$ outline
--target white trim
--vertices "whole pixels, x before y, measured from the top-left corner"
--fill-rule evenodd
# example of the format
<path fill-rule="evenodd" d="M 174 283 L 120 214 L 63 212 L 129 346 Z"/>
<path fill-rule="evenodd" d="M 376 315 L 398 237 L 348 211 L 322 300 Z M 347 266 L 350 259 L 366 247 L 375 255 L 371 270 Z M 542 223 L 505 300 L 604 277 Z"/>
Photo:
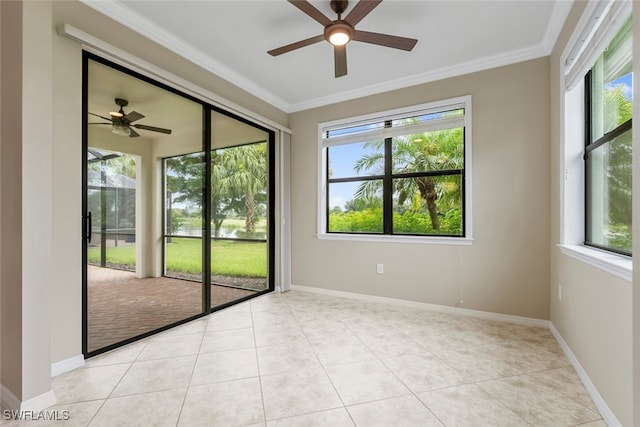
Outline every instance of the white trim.
<path fill-rule="evenodd" d="M 459 64 L 401 78 L 357 89 L 343 91 L 338 94 L 309 100 L 291 104 L 288 112 L 296 112 L 377 94 L 463 75 L 509 65 L 548 56 L 551 52 L 573 5 L 573 0 L 556 1 L 554 8 L 543 39 L 539 44 L 524 48 L 498 54 Z"/>
<path fill-rule="evenodd" d="M 591 68 L 608 44 L 631 14 L 632 4 L 630 0 L 609 0 L 596 2 L 594 6 L 589 7 L 590 15 L 583 14 L 581 18 L 588 17 L 581 28 L 580 36 L 570 45 L 571 49 L 567 51 L 567 58 L 561 58 L 566 76 L 566 84 L 568 89 L 572 89 L 578 81 L 582 79 L 587 72 Z"/>
<path fill-rule="evenodd" d="M 452 66 L 442 68 L 358 89 L 343 91 L 338 94 L 309 100 L 291 104 L 288 112 L 295 112 L 328 105 L 349 100 L 436 81 L 449 78 L 509 65 L 548 56 L 552 51 L 555 44 L 573 5 L 574 0 L 556 1 L 542 41 L 537 45 L 498 54 Z"/>
<path fill-rule="evenodd" d="M 374 140 L 383 139 L 400 135 L 409 135 L 419 133 L 464 127 L 465 125 L 465 120 L 464 116 L 456 116 L 430 120 L 411 124 L 406 124 L 396 127 L 385 128 L 383 127 L 362 132 L 326 138 L 323 138 L 322 146 L 333 146 L 342 145 L 359 142 L 366 140 Z M 411 113 L 414 117 L 429 114 L 418 111 Z M 383 120 L 393 120 L 393 117 L 388 117 Z M 325 132 L 331 129 L 324 128 Z M 342 127 L 347 127 L 350 125 L 346 124 Z"/>
<path fill-rule="evenodd" d="M 49 389 L 49 391 L 42 394 L 33 398 L 23 401 L 20 406 L 20 410 L 25 411 L 40 411 L 56 404 L 57 402 L 56 398 L 53 391 Z"/>
<path fill-rule="evenodd" d="M 453 66 L 447 67 L 349 91 L 342 91 L 338 94 L 294 103 L 289 103 L 271 92 L 185 42 L 161 27 L 117 2 L 109 1 L 79 0 L 84 4 L 90 7 L 138 33 L 162 45 L 175 53 L 249 92 L 287 113 L 291 113 L 407 87 L 494 68 L 543 57 L 550 54 L 573 4 L 574 0 L 556 1 L 551 14 L 544 36 L 539 43 L 525 48 L 502 53 Z"/>
<path fill-rule="evenodd" d="M 40 411 L 56 404 L 56 399 L 52 390 L 51 390 L 27 400 L 21 401 L 7 388 L 3 385 L 0 385 L 1 405 L 2 409 L 17 411 Z"/>
<path fill-rule="evenodd" d="M 542 46 L 550 55 L 564 26 L 566 20 L 574 4 L 574 0 L 569 0 L 567 1 L 555 1 L 552 13 L 543 38 Z"/>
<path fill-rule="evenodd" d="M 80 367 L 84 366 L 85 360 L 83 355 L 77 355 L 70 358 L 57 362 L 51 364 L 51 376 L 55 377 L 61 374 L 71 371 Z"/>
<path fill-rule="evenodd" d="M 601 416 L 609 427 L 622 427 L 622 425 L 613 412 L 602 397 L 584 369 L 560 333 L 553 324 L 552 322 L 549 322 L 549 328 L 565 354 L 567 358 L 576 371 L 582 382 L 587 392 L 595 404 Z"/>
<path fill-rule="evenodd" d="M 160 82 L 164 83 L 205 102 L 224 109 L 251 121 L 262 125 L 271 130 L 280 130 L 292 134 L 291 130 L 276 122 L 253 112 L 231 101 L 216 94 L 133 55 L 85 32 L 69 24 L 62 24 L 57 30 L 59 35 L 67 37 L 80 43 L 84 49 Z"/>
<path fill-rule="evenodd" d="M 266 102 L 286 112 L 288 105 L 286 101 L 213 58 L 138 13 L 115 1 L 103 1 L 79 0 L 84 4 L 103 14 L 184 58 L 227 81 L 243 89 Z"/>
<path fill-rule="evenodd" d="M 278 208 L 277 212 L 279 221 L 275 224 L 277 236 L 276 247 L 276 258 L 278 262 L 277 286 L 275 291 L 280 292 L 289 290 L 291 283 L 291 177 L 290 168 L 291 135 L 284 132 L 280 132 L 277 153 L 277 163 L 276 167 L 278 172 L 277 182 L 278 188 L 277 195 L 277 204 Z"/>
<path fill-rule="evenodd" d="M 292 285 L 292 290 L 350 299 L 367 302 L 385 303 L 407 307 L 415 308 L 449 314 L 466 316 L 483 319 L 544 328 L 548 328 L 550 323 L 548 320 L 496 313 L 470 309 L 419 302 L 415 301 L 385 297 L 320 288 L 297 285 Z"/>
<path fill-rule="evenodd" d="M 599 250 L 581 245 L 573 245 L 559 244 L 558 246 L 562 254 L 566 255 L 583 262 L 591 266 L 620 278 L 625 280 L 630 283 L 632 282 L 633 270 L 633 263 L 631 258 L 611 252 Z"/>
<path fill-rule="evenodd" d="M 537 46 L 505 53 L 435 70 L 398 79 L 357 89 L 341 91 L 338 95 L 331 95 L 297 103 L 291 104 L 288 112 L 297 112 L 373 95 L 381 93 L 432 82 L 500 67 L 514 64 L 547 56 L 548 52 Z"/>
<path fill-rule="evenodd" d="M 420 236 L 415 236 L 409 235 L 405 236 L 401 235 L 383 235 L 336 233 L 325 233 L 323 234 L 316 234 L 316 237 L 321 240 L 353 241 L 372 242 L 400 243 L 419 244 L 434 244 L 441 245 L 464 246 L 472 245 L 473 238 L 457 237 Z"/>

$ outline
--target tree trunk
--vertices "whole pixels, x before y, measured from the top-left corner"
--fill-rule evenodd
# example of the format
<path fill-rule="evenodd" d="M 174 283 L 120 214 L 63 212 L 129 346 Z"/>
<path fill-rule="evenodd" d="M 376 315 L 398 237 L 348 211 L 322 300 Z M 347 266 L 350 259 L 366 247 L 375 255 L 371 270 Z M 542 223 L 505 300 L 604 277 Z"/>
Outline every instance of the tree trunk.
<path fill-rule="evenodd" d="M 221 235 L 220 234 L 221 226 L 224 220 L 224 216 L 223 218 L 215 218 L 214 216 L 213 220 L 214 230 L 214 237 L 217 238 Z"/>
<path fill-rule="evenodd" d="M 254 199 L 252 194 L 246 194 L 245 197 L 246 219 L 245 223 L 246 227 L 246 232 L 248 236 L 253 236 L 255 229 L 255 204 Z"/>
<path fill-rule="evenodd" d="M 421 178 L 415 178 L 421 195 L 426 202 L 432 224 L 433 230 L 440 230 L 440 225 L 436 201 L 438 197 L 436 189 L 436 183 L 434 177 L 425 177 Z"/>

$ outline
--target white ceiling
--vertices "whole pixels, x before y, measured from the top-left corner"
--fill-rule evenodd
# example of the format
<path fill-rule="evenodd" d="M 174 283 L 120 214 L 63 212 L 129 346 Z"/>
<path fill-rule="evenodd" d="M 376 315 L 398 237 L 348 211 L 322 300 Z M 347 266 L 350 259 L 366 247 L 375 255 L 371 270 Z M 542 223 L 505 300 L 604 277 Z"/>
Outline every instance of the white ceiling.
<path fill-rule="evenodd" d="M 409 52 L 352 41 L 347 47 L 348 76 L 334 78 L 332 46 L 325 41 L 275 57 L 266 54 L 268 50 L 321 34 L 323 30 L 321 25 L 284 0 L 183 1 L 133 0 L 104 1 L 82 0 L 86 4 L 229 81 L 241 87 L 286 112 L 292 112 L 345 100 L 549 55 L 574 0 L 466 0 L 419 1 L 385 0 L 357 25 L 357 29 L 419 39 L 413 51 Z M 312 0 L 312 4 L 331 19 L 336 18 L 327 1 Z M 346 15 L 356 2 L 351 0 Z"/>

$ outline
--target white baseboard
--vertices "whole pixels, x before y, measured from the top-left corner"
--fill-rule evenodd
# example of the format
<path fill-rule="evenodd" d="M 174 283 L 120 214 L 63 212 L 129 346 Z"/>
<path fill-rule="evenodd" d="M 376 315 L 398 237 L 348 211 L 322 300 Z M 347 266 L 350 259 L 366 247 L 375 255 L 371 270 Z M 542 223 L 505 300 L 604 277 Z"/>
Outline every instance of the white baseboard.
<path fill-rule="evenodd" d="M 56 404 L 56 399 L 52 389 L 46 392 L 33 398 L 21 402 L 10 390 L 3 385 L 0 385 L 1 404 L 2 410 L 25 411 L 40 411 Z"/>
<path fill-rule="evenodd" d="M 73 370 L 80 367 L 84 366 L 85 362 L 83 355 L 76 355 L 76 356 L 57 362 L 51 364 L 51 378 L 59 375 Z"/>
<path fill-rule="evenodd" d="M 598 410 L 609 427 L 622 427 L 622 425 L 600 394 L 588 375 L 579 362 L 562 336 L 552 323 L 550 323 L 549 327 L 552 333 L 564 352 L 569 361 L 576 371 L 586 389 L 596 406 Z"/>
<path fill-rule="evenodd" d="M 291 285 L 292 290 L 319 294 L 370 302 L 386 303 L 450 314 L 480 318 L 489 320 L 500 321 L 528 326 L 548 328 L 550 324 L 549 320 L 531 318 L 469 309 L 457 307 L 446 306 L 392 298 L 362 294 L 312 287 L 296 285 Z"/>

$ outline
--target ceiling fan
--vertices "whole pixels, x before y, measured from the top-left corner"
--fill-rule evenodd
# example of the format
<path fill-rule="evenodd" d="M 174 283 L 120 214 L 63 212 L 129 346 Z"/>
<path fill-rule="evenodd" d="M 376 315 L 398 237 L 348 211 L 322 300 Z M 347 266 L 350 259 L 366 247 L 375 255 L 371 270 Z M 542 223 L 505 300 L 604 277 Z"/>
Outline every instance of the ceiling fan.
<path fill-rule="evenodd" d="M 310 17 L 324 26 L 324 34 L 290 44 L 268 51 L 269 55 L 276 56 L 325 40 L 334 46 L 334 56 L 335 78 L 347 75 L 346 44 L 353 40 L 407 51 L 411 51 L 418 41 L 414 39 L 366 31 L 356 30 L 355 26 L 373 10 L 383 0 L 361 0 L 357 3 L 346 17 L 342 20 L 342 14 L 347 8 L 349 0 L 332 0 L 329 5 L 338 16 L 336 20 L 331 20 L 306 0 L 287 0 L 292 4 Z"/>
<path fill-rule="evenodd" d="M 110 118 L 89 112 L 89 114 L 103 119 L 109 122 L 93 123 L 88 124 L 107 124 L 112 126 L 112 132 L 122 136 L 137 137 L 141 136 L 132 128 L 152 131 L 167 134 L 171 134 L 173 130 L 140 124 L 132 124 L 132 122 L 139 120 L 145 117 L 145 116 L 135 111 L 125 114 L 123 108 L 128 105 L 128 101 L 117 97 L 114 102 L 120 107 L 118 111 L 114 111 L 110 112 Z"/>

